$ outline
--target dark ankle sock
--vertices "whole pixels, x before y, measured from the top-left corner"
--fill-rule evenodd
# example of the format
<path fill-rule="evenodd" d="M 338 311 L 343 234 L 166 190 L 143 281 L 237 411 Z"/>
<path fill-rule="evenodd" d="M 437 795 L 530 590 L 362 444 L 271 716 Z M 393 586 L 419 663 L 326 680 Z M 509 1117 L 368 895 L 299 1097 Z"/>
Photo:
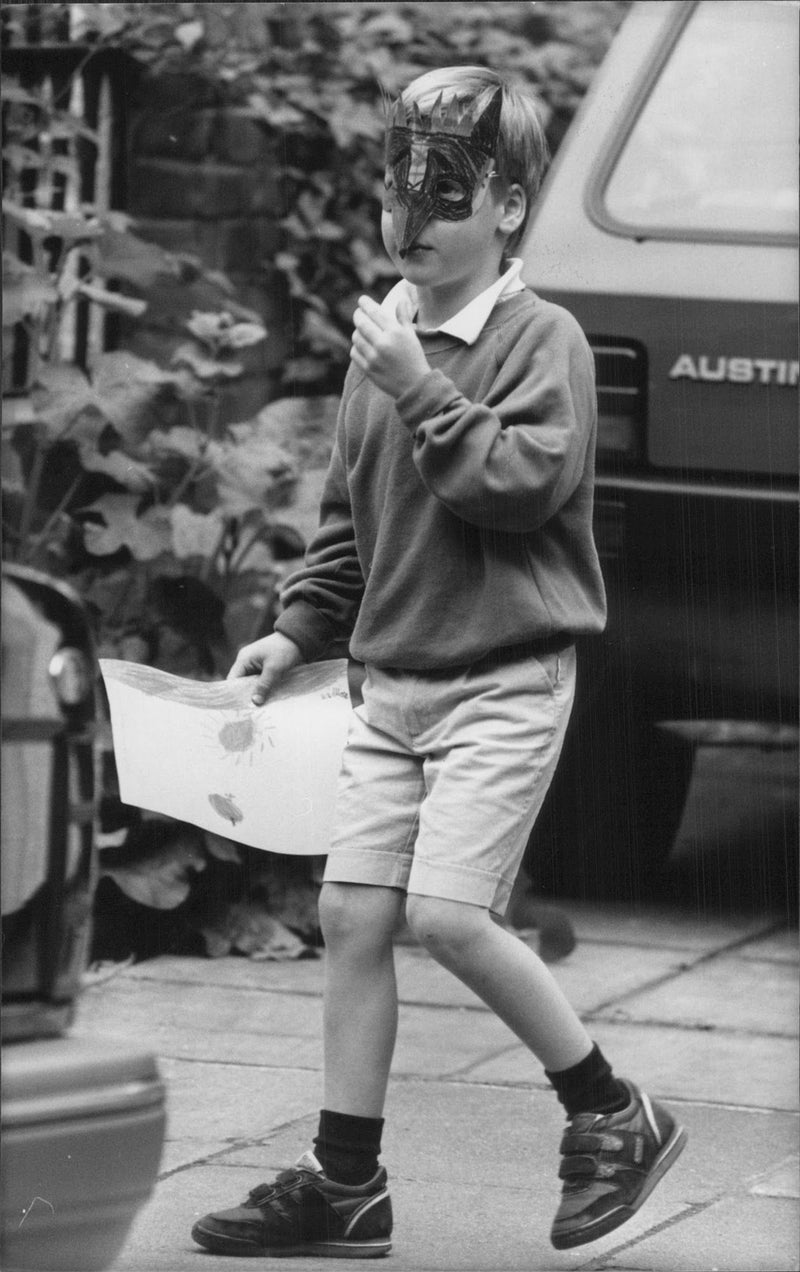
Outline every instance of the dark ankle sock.
<path fill-rule="evenodd" d="M 320 1114 L 318 1135 L 314 1141 L 316 1155 L 327 1177 L 336 1182 L 351 1185 L 367 1183 L 377 1173 L 384 1119 L 369 1118 L 323 1109 Z"/>
<path fill-rule="evenodd" d="M 613 1074 L 611 1067 L 595 1042 L 590 1053 L 581 1061 L 565 1070 L 553 1072 L 545 1070 L 545 1074 L 552 1085 L 569 1118 L 581 1112 L 609 1113 L 619 1111 L 627 1105 L 630 1097 L 627 1088 Z"/>

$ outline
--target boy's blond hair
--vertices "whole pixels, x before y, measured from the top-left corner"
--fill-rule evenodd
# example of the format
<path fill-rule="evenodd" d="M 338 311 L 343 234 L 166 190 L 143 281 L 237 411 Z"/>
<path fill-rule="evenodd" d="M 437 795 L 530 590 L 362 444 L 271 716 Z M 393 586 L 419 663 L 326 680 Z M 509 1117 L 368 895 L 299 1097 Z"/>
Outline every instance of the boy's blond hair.
<path fill-rule="evenodd" d="M 479 66 L 456 66 L 437 69 L 425 73 L 413 80 L 402 93 L 402 99 L 408 105 L 416 103 L 422 111 L 430 110 L 441 93 L 445 106 L 452 97 L 467 103 L 474 102 L 478 111 L 483 110 L 499 87 L 502 93 L 501 116 L 494 166 L 500 179 L 508 185 L 519 184 L 526 195 L 526 212 L 520 227 L 509 237 L 504 254 L 509 256 L 522 238 L 549 160 L 549 149 L 540 115 L 540 106 L 533 92 L 520 85 L 509 83 L 491 69 Z"/>

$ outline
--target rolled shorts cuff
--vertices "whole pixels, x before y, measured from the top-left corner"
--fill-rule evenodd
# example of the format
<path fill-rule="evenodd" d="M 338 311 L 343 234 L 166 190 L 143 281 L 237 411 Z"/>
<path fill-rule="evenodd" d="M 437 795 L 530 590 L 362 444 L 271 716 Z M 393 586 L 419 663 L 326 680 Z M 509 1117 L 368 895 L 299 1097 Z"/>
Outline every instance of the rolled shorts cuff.
<path fill-rule="evenodd" d="M 327 856 L 323 882 L 357 883 L 375 886 L 395 887 L 406 892 L 413 858 L 408 856 L 373 850 L 338 847 Z"/>
<path fill-rule="evenodd" d="M 514 881 L 491 872 L 449 863 L 445 865 L 429 861 L 417 855 L 411 857 L 373 850 L 338 848 L 327 857 L 323 882 L 351 883 L 399 888 L 411 895 L 420 895 L 472 904 L 503 915 L 507 907 Z"/>
<path fill-rule="evenodd" d="M 499 915 L 503 915 L 507 907 L 514 881 L 510 881 L 496 873 L 450 863 L 446 865 L 429 861 L 419 856 L 415 856 L 407 890 L 410 895 L 420 895 L 467 903 L 491 910 Z"/>

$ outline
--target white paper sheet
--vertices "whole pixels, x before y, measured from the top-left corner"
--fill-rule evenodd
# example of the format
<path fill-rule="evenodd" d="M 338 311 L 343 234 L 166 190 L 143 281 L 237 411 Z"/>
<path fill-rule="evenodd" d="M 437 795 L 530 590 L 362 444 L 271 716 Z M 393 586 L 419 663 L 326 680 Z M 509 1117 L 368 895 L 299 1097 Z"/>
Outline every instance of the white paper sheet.
<path fill-rule="evenodd" d="M 122 802 L 181 820 L 254 847 L 289 855 L 323 855 L 328 851 L 337 779 L 351 712 L 346 659 L 305 665 L 288 674 L 260 708 L 250 702 L 255 676 L 220 682 L 201 682 L 181 678 L 142 665 L 118 660 L 99 660 L 109 700 L 114 747 Z"/>

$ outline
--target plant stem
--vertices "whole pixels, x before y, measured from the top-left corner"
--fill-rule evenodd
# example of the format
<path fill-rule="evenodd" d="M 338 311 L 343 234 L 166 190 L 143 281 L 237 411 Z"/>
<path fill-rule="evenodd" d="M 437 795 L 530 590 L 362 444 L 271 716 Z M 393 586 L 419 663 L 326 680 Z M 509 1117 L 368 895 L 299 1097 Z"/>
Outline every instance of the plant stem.
<path fill-rule="evenodd" d="M 229 530 L 228 523 L 224 521 L 222 530 L 212 552 L 210 552 L 202 568 L 200 576 L 203 582 L 207 582 L 212 574 L 217 557 L 225 541 Z"/>
<path fill-rule="evenodd" d="M 23 564 L 29 563 L 45 540 L 75 493 L 82 479 L 82 474 L 79 474 L 73 481 L 69 488 L 47 520 L 41 531 L 32 539 L 30 549 L 23 549 L 21 560 Z"/>
<path fill-rule="evenodd" d="M 38 501 L 38 497 L 44 465 L 46 449 L 41 439 L 37 439 L 33 462 L 22 513 L 19 535 L 20 539 L 22 557 L 25 559 L 26 553 L 24 546 L 29 535 L 35 509 Z"/>
<path fill-rule="evenodd" d="M 234 569 L 238 571 L 242 568 L 242 563 L 263 536 L 264 527 L 259 527 L 243 545 L 239 545 L 237 550 L 232 553 L 228 563 L 228 574 L 232 573 Z"/>

